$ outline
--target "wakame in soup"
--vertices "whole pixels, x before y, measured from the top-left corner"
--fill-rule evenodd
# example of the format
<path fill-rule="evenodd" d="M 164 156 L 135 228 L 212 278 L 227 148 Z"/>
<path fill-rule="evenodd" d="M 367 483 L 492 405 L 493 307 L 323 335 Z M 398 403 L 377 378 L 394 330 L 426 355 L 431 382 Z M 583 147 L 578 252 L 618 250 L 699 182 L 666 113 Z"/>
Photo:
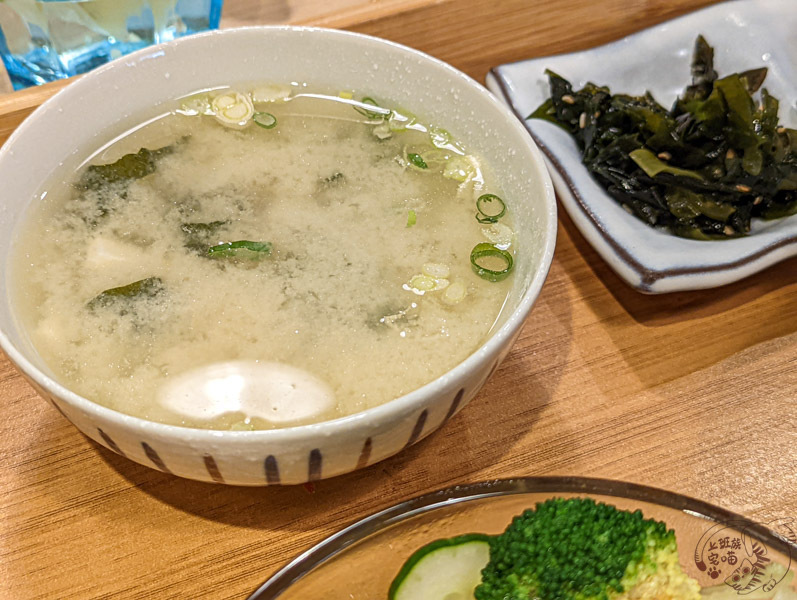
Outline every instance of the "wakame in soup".
<path fill-rule="evenodd" d="M 221 89 L 176 100 L 171 111 L 149 120 L 95 152 L 76 173 L 51 181 L 20 232 L 12 272 L 19 315 L 35 347 L 58 381 L 86 398 L 127 414 L 173 425 L 218 429 L 268 429 L 329 420 L 374 407 L 414 390 L 442 375 L 474 352 L 494 327 L 510 289 L 515 249 L 510 200 L 505 202 L 487 167 L 442 129 L 423 123 L 406 111 L 352 93 L 314 94 L 302 86 L 259 85 L 240 90 Z"/>

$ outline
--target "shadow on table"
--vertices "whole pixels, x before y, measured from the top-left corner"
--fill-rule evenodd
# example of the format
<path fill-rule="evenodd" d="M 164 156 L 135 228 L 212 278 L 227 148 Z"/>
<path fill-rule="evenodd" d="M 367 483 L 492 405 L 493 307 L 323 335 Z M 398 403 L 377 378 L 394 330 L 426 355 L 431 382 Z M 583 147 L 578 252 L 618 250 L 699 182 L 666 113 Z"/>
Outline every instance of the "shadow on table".
<path fill-rule="evenodd" d="M 797 271 L 797 258 L 788 259 L 742 281 L 712 289 L 656 295 L 641 294 L 622 281 L 584 238 L 564 211 L 560 211 L 560 235 L 569 239 L 579 256 L 571 258 L 571 277 L 580 295 L 602 325 L 602 329 L 627 363 L 647 386 L 688 374 L 717 363 L 746 348 L 797 331 L 797 315 L 793 310 L 794 295 L 774 293 L 794 282 Z"/>
<path fill-rule="evenodd" d="M 571 341 L 570 304 L 543 293 L 515 348 L 473 401 L 444 427 L 417 444 L 395 456 L 360 471 L 307 485 L 250 488 L 210 484 L 175 477 L 137 464 L 94 444 L 100 457 L 134 486 L 159 501 L 204 519 L 253 529 L 306 531 L 309 522 L 321 524 L 338 523 L 345 525 L 376 511 L 425 492 L 478 479 L 481 472 L 490 471 L 495 476 L 494 468 L 530 431 L 550 400 L 564 369 Z M 556 321 L 556 335 L 541 336 L 540 329 L 551 319 Z M 505 476 L 534 474 L 527 470 L 521 473 L 508 472 Z"/>
<path fill-rule="evenodd" d="M 586 241 L 565 211 L 560 210 L 560 222 L 572 242 L 597 278 L 635 321 L 643 325 L 653 327 L 716 315 L 737 309 L 768 294 L 794 282 L 797 271 L 797 256 L 771 266 L 763 271 L 734 283 L 711 289 L 653 295 L 643 294 L 633 289 L 621 279 Z"/>

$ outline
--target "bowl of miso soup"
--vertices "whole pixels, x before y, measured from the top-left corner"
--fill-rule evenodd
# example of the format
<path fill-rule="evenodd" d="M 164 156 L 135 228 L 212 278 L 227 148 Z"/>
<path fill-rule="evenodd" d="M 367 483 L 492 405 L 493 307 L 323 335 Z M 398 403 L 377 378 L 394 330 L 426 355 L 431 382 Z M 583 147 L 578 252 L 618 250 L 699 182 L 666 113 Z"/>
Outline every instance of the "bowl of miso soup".
<path fill-rule="evenodd" d="M 386 458 L 430 434 L 466 406 L 508 352 L 541 289 L 552 258 L 556 227 L 555 197 L 539 151 L 516 118 L 479 84 L 446 64 L 414 50 L 371 37 L 332 30 L 291 27 L 264 27 L 212 32 L 149 48 L 111 63 L 77 80 L 36 110 L 0 150 L 0 177 L 5 187 L 0 219 L 0 257 L 4 262 L 0 308 L 0 345 L 32 385 L 83 433 L 109 449 L 141 464 L 192 479 L 244 485 L 294 484 L 342 474 Z"/>

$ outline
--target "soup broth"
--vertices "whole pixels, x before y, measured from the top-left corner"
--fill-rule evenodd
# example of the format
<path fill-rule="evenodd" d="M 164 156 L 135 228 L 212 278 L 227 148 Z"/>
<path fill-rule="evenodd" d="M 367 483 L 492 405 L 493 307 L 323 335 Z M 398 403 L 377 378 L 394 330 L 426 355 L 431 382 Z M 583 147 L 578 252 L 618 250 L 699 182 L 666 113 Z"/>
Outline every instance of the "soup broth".
<path fill-rule="evenodd" d="M 371 108 L 346 94 L 328 97 L 271 87 L 240 94 L 226 89 L 176 102 L 180 107 L 123 136 L 94 155 L 70 181 L 51 183 L 18 236 L 12 274 L 21 320 L 39 354 L 61 383 L 88 399 L 124 413 L 173 425 L 218 429 L 267 429 L 322 421 L 366 410 L 421 387 L 461 362 L 482 343 L 497 320 L 509 290 L 513 234 L 501 198 L 488 198 L 477 210 L 476 199 L 486 193 L 501 194 L 484 167 L 443 131 L 417 122 L 411 115 Z M 471 262 L 476 244 L 487 246 L 487 271 L 479 271 Z"/>

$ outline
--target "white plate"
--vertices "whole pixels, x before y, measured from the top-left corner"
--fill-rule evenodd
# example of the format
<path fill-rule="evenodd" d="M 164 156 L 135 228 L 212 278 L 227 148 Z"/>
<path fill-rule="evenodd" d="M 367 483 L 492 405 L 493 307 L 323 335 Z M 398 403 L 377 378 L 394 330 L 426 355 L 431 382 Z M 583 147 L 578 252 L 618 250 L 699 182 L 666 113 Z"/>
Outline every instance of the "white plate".
<path fill-rule="evenodd" d="M 754 220 L 749 236 L 721 241 L 699 241 L 679 238 L 648 226 L 622 209 L 586 171 L 574 140 L 558 127 L 545 121 L 524 119 L 549 97 L 548 79 L 544 72 L 547 67 L 570 81 L 577 90 L 589 81 L 610 87 L 613 92 L 641 95 L 648 89 L 661 104 L 668 107 L 691 80 L 689 65 L 696 36 L 701 33 L 715 49 L 715 68 L 721 76 L 765 65 L 769 70 L 764 86 L 780 101 L 780 122 L 794 128 L 797 122 L 797 0 L 738 0 L 719 4 L 654 27 L 604 46 L 581 52 L 522 61 L 495 67 L 487 77 L 487 86 L 512 107 L 546 155 L 557 194 L 571 218 L 593 247 L 628 284 L 644 293 L 661 293 L 717 287 L 741 279 L 797 253 L 797 215 L 774 221 Z"/>

